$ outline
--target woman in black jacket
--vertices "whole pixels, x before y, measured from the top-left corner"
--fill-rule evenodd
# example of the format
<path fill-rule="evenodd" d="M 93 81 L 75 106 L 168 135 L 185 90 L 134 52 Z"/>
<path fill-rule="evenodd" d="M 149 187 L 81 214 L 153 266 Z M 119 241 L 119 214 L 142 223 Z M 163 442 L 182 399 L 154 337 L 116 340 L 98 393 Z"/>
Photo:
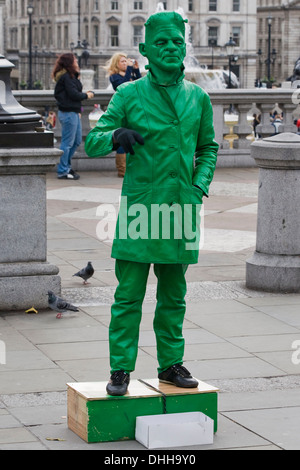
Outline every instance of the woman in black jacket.
<path fill-rule="evenodd" d="M 52 76 L 56 82 L 55 95 L 58 107 L 58 117 L 62 126 L 61 150 L 64 151 L 57 169 L 58 178 L 75 180 L 79 179 L 79 175 L 72 170 L 71 165 L 72 158 L 77 148 L 82 143 L 81 110 L 81 101 L 93 98 L 94 93 L 90 91 L 86 93 L 82 92 L 83 87 L 79 79 L 80 69 L 75 55 L 71 53 L 67 53 L 62 55 L 58 58 L 54 68 Z"/>

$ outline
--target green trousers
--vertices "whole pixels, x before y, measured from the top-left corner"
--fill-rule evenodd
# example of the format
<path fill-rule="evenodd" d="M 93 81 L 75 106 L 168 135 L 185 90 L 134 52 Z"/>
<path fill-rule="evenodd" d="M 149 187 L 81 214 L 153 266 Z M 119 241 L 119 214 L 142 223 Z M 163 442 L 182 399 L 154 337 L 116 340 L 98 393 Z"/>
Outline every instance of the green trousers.
<path fill-rule="evenodd" d="M 111 313 L 111 321 L 109 329 L 110 359 L 111 373 L 119 370 L 123 370 L 129 373 L 134 370 L 138 351 L 139 330 L 142 313 L 142 306 L 145 295 L 150 268 L 150 264 L 139 263 L 128 261 L 116 260 L 116 275 L 119 282 L 115 295 L 115 302 L 112 306 Z M 157 348 L 158 372 L 165 370 L 171 366 L 178 363 L 182 364 L 185 344 L 182 332 L 184 318 L 186 310 L 185 298 L 187 289 L 185 275 L 188 265 L 154 264 L 154 271 L 157 278 L 157 303 L 153 325 L 156 337 Z"/>

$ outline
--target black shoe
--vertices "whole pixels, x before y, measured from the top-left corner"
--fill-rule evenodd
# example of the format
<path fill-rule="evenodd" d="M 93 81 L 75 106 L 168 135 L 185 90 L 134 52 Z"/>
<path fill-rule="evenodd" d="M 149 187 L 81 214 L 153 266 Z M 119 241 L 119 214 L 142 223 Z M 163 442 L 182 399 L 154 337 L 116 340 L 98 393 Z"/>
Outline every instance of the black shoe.
<path fill-rule="evenodd" d="M 122 396 L 126 394 L 127 390 L 130 380 L 130 375 L 122 370 L 118 371 L 117 371 L 112 374 L 109 382 L 107 385 L 106 390 L 109 395 L 116 396 Z"/>
<path fill-rule="evenodd" d="M 69 174 L 69 175 L 73 176 L 75 180 L 76 180 L 80 179 L 80 175 L 73 170 L 74 169 L 70 169 Z"/>
<path fill-rule="evenodd" d="M 190 373 L 186 368 L 179 364 L 175 364 L 166 370 L 158 374 L 159 381 L 165 383 L 172 384 L 178 387 L 187 388 L 194 388 L 198 387 L 198 381 L 192 377 Z"/>
<path fill-rule="evenodd" d="M 69 170 L 71 171 L 67 174 L 63 175 L 58 175 L 58 179 L 75 180 L 79 180 L 80 178 L 80 176 L 72 170 Z"/>

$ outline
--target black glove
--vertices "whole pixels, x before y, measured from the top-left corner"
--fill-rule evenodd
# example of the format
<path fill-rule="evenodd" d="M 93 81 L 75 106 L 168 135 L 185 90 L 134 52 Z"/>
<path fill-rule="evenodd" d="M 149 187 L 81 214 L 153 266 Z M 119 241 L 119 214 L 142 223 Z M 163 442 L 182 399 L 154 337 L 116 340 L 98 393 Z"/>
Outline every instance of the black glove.
<path fill-rule="evenodd" d="M 124 148 L 125 153 L 129 153 L 134 156 L 135 151 L 134 153 L 133 147 L 136 143 L 137 141 L 140 145 L 144 145 L 144 140 L 142 136 L 140 134 L 133 130 L 124 128 L 119 128 L 114 132 L 113 136 L 113 140 L 117 142 L 118 144 Z"/>

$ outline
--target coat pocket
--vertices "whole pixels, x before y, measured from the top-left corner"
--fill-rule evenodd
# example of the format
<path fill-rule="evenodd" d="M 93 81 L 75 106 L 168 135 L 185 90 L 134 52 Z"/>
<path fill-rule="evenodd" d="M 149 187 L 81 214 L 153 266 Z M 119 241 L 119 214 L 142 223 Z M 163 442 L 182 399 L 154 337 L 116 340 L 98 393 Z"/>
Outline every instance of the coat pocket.
<path fill-rule="evenodd" d="M 201 189 L 196 187 L 192 185 L 188 188 L 182 188 L 180 194 L 180 198 L 181 204 L 191 204 L 202 205 L 204 193 Z"/>

